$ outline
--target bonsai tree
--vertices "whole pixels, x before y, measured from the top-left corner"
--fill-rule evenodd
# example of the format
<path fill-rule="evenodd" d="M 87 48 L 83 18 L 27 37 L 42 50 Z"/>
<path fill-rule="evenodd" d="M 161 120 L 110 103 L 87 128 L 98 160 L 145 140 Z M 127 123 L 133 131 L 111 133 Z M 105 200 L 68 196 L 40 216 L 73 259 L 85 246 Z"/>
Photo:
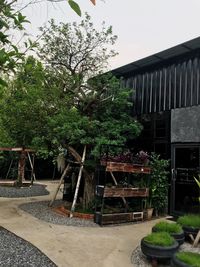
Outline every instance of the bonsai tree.
<path fill-rule="evenodd" d="M 184 243 L 184 233 L 182 227 L 177 223 L 170 223 L 166 221 L 162 221 L 155 224 L 155 225 L 152 229 L 153 232 L 166 232 L 170 234 L 171 236 L 175 238 L 175 239 L 179 244 L 180 245 Z"/>
<path fill-rule="evenodd" d="M 199 253 L 189 252 L 179 252 L 175 254 L 174 255 L 172 259 L 172 266 L 177 267 L 200 267 L 200 255 Z"/>

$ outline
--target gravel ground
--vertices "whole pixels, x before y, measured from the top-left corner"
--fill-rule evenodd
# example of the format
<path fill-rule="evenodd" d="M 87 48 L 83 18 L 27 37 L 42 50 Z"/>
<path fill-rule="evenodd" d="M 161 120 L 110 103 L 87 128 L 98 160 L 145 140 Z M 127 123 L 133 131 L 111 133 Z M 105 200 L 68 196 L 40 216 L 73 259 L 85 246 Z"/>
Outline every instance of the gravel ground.
<path fill-rule="evenodd" d="M 140 246 L 138 246 L 133 252 L 131 257 L 131 261 L 134 267 L 149 267 L 153 266 L 151 264 L 146 258 L 142 252 Z M 189 243 L 186 242 L 180 246 L 179 251 L 190 251 L 200 253 L 200 247 L 194 248 L 191 247 L 193 246 Z M 164 264 L 159 264 L 159 267 L 169 267 L 171 266 L 170 263 L 162 263 Z"/>
<path fill-rule="evenodd" d="M 62 225 L 75 226 L 82 227 L 80 226 L 87 227 L 97 227 L 99 226 L 92 221 L 94 220 L 87 220 L 75 218 L 70 218 L 66 216 L 63 216 L 59 214 L 52 210 L 52 208 L 48 207 L 49 201 L 42 201 L 38 202 L 33 202 L 22 204 L 18 207 L 20 208 L 26 212 L 30 213 L 33 216 L 41 220 L 43 220 L 50 223 Z M 63 204 L 62 200 L 58 200 L 54 202 L 54 207 Z"/>
<path fill-rule="evenodd" d="M 4 186 L 0 186 L 0 197 L 15 198 L 28 197 L 37 196 L 48 195 L 49 193 L 46 189 L 46 185 L 36 184 L 33 185 L 29 187 L 16 187 Z"/>
<path fill-rule="evenodd" d="M 45 255 L 38 249 L 30 243 L 12 233 L 5 229 L 1 227 L 0 228 L 0 266 L 3 267 L 54 267 L 58 266 L 56 265 Z"/>

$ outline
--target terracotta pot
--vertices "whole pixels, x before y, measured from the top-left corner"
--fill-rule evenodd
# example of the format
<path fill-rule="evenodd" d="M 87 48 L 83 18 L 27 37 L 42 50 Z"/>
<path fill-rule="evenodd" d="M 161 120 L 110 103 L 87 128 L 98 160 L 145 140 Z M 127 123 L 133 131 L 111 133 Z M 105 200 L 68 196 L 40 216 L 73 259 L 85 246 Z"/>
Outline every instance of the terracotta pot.
<path fill-rule="evenodd" d="M 147 216 L 147 220 L 151 220 L 152 219 L 153 211 L 155 209 L 151 208 L 148 208 L 146 211 Z"/>

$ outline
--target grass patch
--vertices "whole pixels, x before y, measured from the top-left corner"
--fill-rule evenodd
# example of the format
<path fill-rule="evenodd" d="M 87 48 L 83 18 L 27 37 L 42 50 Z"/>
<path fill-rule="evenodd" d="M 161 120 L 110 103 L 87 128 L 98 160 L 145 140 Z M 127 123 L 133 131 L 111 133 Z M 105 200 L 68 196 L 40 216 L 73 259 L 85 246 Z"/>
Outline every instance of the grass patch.
<path fill-rule="evenodd" d="M 145 237 L 144 239 L 146 242 L 151 244 L 154 245 L 166 247 L 173 245 L 175 242 L 174 238 L 169 235 L 171 234 L 164 232 L 157 232 L 150 234 Z"/>
<path fill-rule="evenodd" d="M 200 215 L 196 215 L 190 214 L 192 215 L 186 215 L 179 217 L 177 221 L 180 225 L 185 226 L 187 226 L 195 228 L 200 228 Z"/>
<path fill-rule="evenodd" d="M 185 263 L 186 264 L 190 265 L 192 267 L 200 267 L 200 254 L 191 252 L 180 252 L 176 254 L 177 259 Z"/>
<path fill-rule="evenodd" d="M 171 223 L 163 221 L 162 221 L 158 223 L 153 227 L 157 230 L 155 231 L 162 232 L 166 232 L 171 234 L 172 233 L 180 233 L 182 232 L 182 228 L 179 224 L 175 223 Z"/>

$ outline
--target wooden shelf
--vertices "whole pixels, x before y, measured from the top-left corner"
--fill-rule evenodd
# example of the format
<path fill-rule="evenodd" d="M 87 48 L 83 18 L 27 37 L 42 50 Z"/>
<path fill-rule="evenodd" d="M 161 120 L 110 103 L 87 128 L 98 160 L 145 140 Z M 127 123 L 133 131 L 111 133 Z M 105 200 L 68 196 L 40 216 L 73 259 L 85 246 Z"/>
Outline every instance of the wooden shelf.
<path fill-rule="evenodd" d="M 101 185 L 97 186 L 96 191 L 97 196 L 101 196 L 105 198 L 108 197 L 148 197 L 149 195 L 149 189 L 147 188 L 133 188 L 135 187 L 127 188 L 123 188 L 112 186 L 114 187 L 108 187 L 100 186 Z"/>
<path fill-rule="evenodd" d="M 138 173 L 150 174 L 151 172 L 151 168 L 146 166 L 129 163 L 113 162 L 107 161 L 109 162 L 101 162 L 101 165 L 105 166 L 107 172 L 123 172 L 136 173 L 140 174 Z"/>
<path fill-rule="evenodd" d="M 122 213 L 104 214 L 99 213 L 101 212 L 96 212 L 95 215 L 94 219 L 95 223 L 97 223 L 101 225 L 121 223 L 131 222 L 136 221 L 143 220 L 143 212 L 136 212 Z"/>

